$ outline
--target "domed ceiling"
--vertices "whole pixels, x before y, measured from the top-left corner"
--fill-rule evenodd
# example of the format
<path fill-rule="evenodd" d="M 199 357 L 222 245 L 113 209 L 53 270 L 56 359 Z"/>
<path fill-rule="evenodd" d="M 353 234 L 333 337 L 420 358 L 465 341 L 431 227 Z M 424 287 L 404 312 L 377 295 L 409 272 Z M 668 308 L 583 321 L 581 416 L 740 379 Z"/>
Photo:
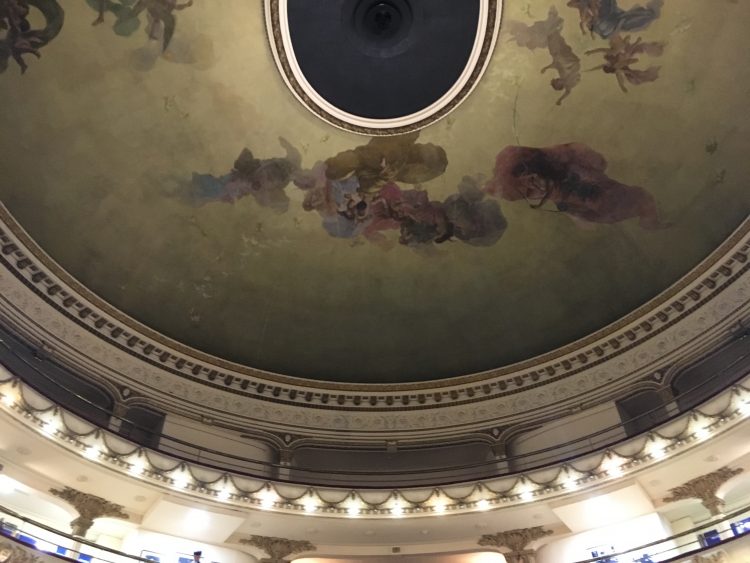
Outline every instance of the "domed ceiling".
<path fill-rule="evenodd" d="M 500 367 L 554 350 L 614 323 L 679 280 L 742 223 L 750 209 L 749 111 L 750 2 L 731 0 L 504 0 L 499 38 L 482 77 L 460 106 L 433 125 L 401 135 L 371 137 L 341 130 L 316 117 L 290 91 L 273 58 L 261 3 L 236 0 L 0 0 L 0 196 L 8 211 L 60 266 L 105 300 L 152 329 L 209 354 L 271 372 L 326 381 L 386 383 L 440 379 Z M 397 99 L 398 82 L 380 90 Z"/>

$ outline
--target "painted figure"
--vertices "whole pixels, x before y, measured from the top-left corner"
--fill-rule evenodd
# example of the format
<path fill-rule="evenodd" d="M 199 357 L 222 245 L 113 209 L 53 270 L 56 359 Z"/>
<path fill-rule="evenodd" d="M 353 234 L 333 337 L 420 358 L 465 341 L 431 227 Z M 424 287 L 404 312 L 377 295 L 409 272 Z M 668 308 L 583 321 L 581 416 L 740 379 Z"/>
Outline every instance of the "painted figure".
<path fill-rule="evenodd" d="M 92 25 L 103 24 L 106 11 L 114 14 L 116 18 L 114 29 L 118 35 L 131 35 L 140 25 L 139 16 L 145 11 L 148 19 L 147 32 L 150 39 L 157 40 L 162 39 L 162 51 L 166 51 L 174 34 L 176 26 L 176 18 L 173 12 L 183 10 L 193 5 L 193 0 L 186 0 L 183 4 L 177 0 L 88 0 L 88 3 L 98 10 L 98 16 Z"/>
<path fill-rule="evenodd" d="M 193 174 L 191 191 L 188 197 L 196 206 L 215 201 L 234 203 L 238 200 L 247 196 L 252 196 L 260 206 L 270 208 L 279 214 L 288 210 L 289 199 L 284 190 L 292 180 L 294 174 L 300 169 L 301 159 L 300 153 L 284 139 L 279 140 L 287 153 L 285 158 L 256 159 L 250 150 L 245 147 L 236 160 L 232 171 L 220 177 L 207 174 Z"/>
<path fill-rule="evenodd" d="M 592 35 L 596 34 L 605 39 L 618 32 L 626 32 L 639 31 L 645 29 L 655 20 L 660 17 L 664 0 L 649 0 L 644 6 L 636 5 L 626 10 L 619 7 L 616 0 L 569 0 L 567 5 L 579 11 L 581 31 L 588 32 Z"/>
<path fill-rule="evenodd" d="M 662 55 L 665 44 L 657 42 L 643 42 L 640 37 L 631 43 L 630 35 L 623 37 L 617 34 L 610 37 L 610 47 L 594 49 L 586 52 L 587 55 L 603 52 L 606 63 L 593 68 L 590 70 L 602 70 L 608 74 L 614 74 L 622 91 L 628 93 L 626 82 L 637 85 L 658 80 L 660 66 L 652 66 L 645 69 L 633 69 L 632 65 L 639 63 L 639 55 L 658 56 Z"/>
<path fill-rule="evenodd" d="M 561 105 L 563 100 L 569 96 L 574 88 L 581 80 L 581 68 L 580 59 L 573 51 L 562 36 L 562 32 L 564 21 L 558 14 L 557 9 L 551 6 L 546 20 L 537 21 L 530 25 L 514 21 L 509 22 L 509 28 L 512 38 L 518 45 L 533 50 L 539 48 L 547 48 L 552 58 L 552 62 L 540 71 L 544 74 L 547 70 L 554 69 L 559 76 L 551 80 L 551 85 L 554 90 L 563 92 L 562 96 L 556 101 L 556 105 Z"/>
<path fill-rule="evenodd" d="M 433 179 L 444 173 L 448 163 L 445 151 L 437 145 L 416 143 L 420 133 L 416 132 L 407 135 L 388 137 L 378 137 L 371 139 L 368 144 L 341 153 L 326 160 L 326 174 L 329 179 L 338 180 L 353 175 L 359 179 L 359 190 L 364 193 L 376 192 L 384 185 L 390 182 L 399 182 L 411 184 L 419 184 Z"/>
<path fill-rule="evenodd" d="M 454 237 L 468 244 L 475 246 L 492 246 L 500 239 L 507 227 L 507 222 L 496 200 L 487 198 L 481 188 L 479 180 L 465 175 L 458 187 L 458 194 L 449 196 L 443 204 Z"/>
<path fill-rule="evenodd" d="M 323 220 L 323 227 L 329 235 L 338 238 L 362 238 L 387 249 L 395 243 L 416 248 L 457 240 L 476 246 L 489 246 L 497 242 L 508 226 L 497 202 L 486 198 L 477 181 L 467 177 L 460 183 L 459 193 L 448 197 L 444 202 L 431 200 L 427 192 L 420 189 L 403 189 L 394 182 L 385 183 L 377 191 L 361 192 L 359 179 L 355 174 L 341 180 L 332 180 L 327 177 L 324 163 L 318 163 L 312 170 L 303 172 L 296 177 L 295 184 L 305 192 L 304 210 L 317 211 Z M 396 241 L 387 234 L 394 231 L 398 233 Z"/>
<path fill-rule="evenodd" d="M 654 198 L 642 187 L 623 184 L 606 175 L 607 162 L 604 157 L 584 144 L 572 143 L 543 148 L 512 146 L 506 147 L 497 156 L 494 176 L 485 187 L 486 192 L 510 201 L 525 200 L 531 209 L 542 209 L 547 203 L 554 204 L 555 211 L 565 213 L 576 221 L 611 224 L 636 217 L 643 228 L 652 229 L 665 226 L 659 218 Z"/>
<path fill-rule="evenodd" d="M 13 58 L 24 74 L 28 67 L 23 55 L 32 55 L 38 58 L 41 56 L 40 49 L 52 41 L 61 31 L 64 21 L 64 11 L 56 0 L 0 0 L 0 31 L 4 31 L 4 37 L 0 38 L 0 73 L 4 72 L 9 66 L 9 59 Z M 31 7 L 40 12 L 44 21 L 44 27 L 37 29 L 33 28 L 29 18 Z"/>

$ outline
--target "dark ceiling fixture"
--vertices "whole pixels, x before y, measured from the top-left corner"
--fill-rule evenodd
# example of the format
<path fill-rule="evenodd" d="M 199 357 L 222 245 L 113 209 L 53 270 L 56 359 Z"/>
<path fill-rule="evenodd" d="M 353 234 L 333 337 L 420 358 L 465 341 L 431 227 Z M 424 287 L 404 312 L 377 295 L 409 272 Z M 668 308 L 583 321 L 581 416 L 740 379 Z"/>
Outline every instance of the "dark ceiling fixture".
<path fill-rule="evenodd" d="M 283 77 L 296 97 L 319 117 L 341 128 L 369 135 L 392 135 L 420 129 L 445 116 L 466 98 L 478 82 L 490 59 L 499 27 L 502 0 L 329 0 L 314 2 L 307 0 L 266 0 L 266 13 L 272 50 Z"/>

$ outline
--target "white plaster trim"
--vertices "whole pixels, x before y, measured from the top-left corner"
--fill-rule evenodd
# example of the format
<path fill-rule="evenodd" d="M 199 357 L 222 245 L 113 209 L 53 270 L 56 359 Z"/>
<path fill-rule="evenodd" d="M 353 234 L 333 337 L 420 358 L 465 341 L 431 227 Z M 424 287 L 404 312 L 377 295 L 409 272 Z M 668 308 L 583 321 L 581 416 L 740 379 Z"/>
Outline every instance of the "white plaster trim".
<path fill-rule="evenodd" d="M 419 128 L 424 127 L 446 116 L 466 100 L 479 83 L 492 57 L 499 33 L 502 16 L 503 0 L 497 0 L 497 12 L 493 28 L 489 53 L 483 62 L 480 72 L 468 91 L 460 98 L 454 107 L 434 120 L 429 120 L 454 101 L 468 83 L 479 62 L 482 49 L 488 32 L 489 0 L 480 0 L 480 10 L 476 36 L 470 57 L 460 77 L 448 91 L 436 102 L 418 112 L 403 117 L 388 119 L 370 119 L 348 113 L 331 104 L 311 86 L 301 69 L 296 58 L 289 30 L 287 12 L 289 0 L 279 0 L 279 17 L 282 40 L 288 63 L 298 84 L 313 103 L 327 114 L 355 127 L 373 130 L 405 130 L 418 123 L 424 123 Z M 328 120 L 309 106 L 309 102 L 299 95 L 286 73 L 273 37 L 272 9 L 270 0 L 265 0 L 265 11 L 269 40 L 274 59 L 284 81 L 297 100 L 315 115 L 332 125 L 344 129 L 349 129 L 333 120 Z"/>

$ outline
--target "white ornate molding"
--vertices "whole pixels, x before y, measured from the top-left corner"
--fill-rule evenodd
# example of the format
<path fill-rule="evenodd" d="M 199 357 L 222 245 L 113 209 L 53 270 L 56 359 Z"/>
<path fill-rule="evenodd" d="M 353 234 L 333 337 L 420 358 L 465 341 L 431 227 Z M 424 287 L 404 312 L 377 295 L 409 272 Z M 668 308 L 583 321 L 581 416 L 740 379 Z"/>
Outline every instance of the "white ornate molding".
<path fill-rule="evenodd" d="M 369 119 L 346 112 L 330 103 L 313 88 L 302 71 L 295 55 L 287 17 L 288 0 L 264 0 L 266 27 L 273 58 L 286 85 L 298 101 L 317 117 L 338 128 L 369 136 L 402 134 L 421 129 L 445 117 L 459 106 L 471 93 L 478 84 L 488 65 L 496 44 L 500 28 L 503 0 L 480 0 L 479 20 L 472 50 L 464 70 L 448 91 L 431 105 L 412 114 L 392 119 Z"/>
<path fill-rule="evenodd" d="M 367 385 L 326 384 L 273 374 L 226 362 L 172 341 L 123 314 L 87 290 L 54 262 L 29 237 L 4 208 L 0 207 L 0 322 L 42 348 L 46 354 L 86 376 L 128 387 L 173 413 L 202 413 L 215 419 L 278 433 L 328 438 L 346 430 L 350 439 L 415 439 L 463 435 L 524 421 L 532 411 L 536 420 L 556 415 L 583 403 L 591 405 L 620 396 L 639 381 L 679 360 L 699 357 L 727 339 L 734 328 L 750 314 L 750 220 L 746 221 L 724 244 L 673 287 L 622 320 L 601 331 L 554 352 L 509 367 L 431 384 Z"/>
<path fill-rule="evenodd" d="M 448 485 L 376 488 L 370 487 L 364 489 L 300 484 L 218 469 L 138 446 L 109 431 L 97 427 L 62 409 L 15 378 L 0 366 L 0 417 L 38 432 L 64 449 L 110 469 L 140 480 L 146 485 L 189 495 L 205 501 L 259 510 L 333 518 L 366 518 L 379 519 L 432 516 L 490 511 L 536 501 L 547 502 L 565 495 L 598 487 L 631 476 L 701 445 L 707 440 L 750 423 L 750 391 L 746 381 L 708 401 L 705 412 L 699 408 L 676 417 L 653 431 L 620 442 L 614 447 L 591 452 L 525 472 L 472 480 Z"/>

